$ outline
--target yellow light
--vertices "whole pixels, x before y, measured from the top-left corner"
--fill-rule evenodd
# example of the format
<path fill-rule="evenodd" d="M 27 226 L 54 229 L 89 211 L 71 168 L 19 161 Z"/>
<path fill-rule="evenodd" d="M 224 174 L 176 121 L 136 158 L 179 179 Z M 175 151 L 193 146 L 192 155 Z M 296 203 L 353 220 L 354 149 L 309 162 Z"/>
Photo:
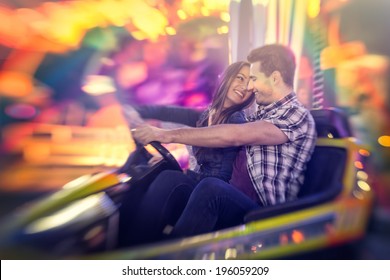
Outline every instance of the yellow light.
<path fill-rule="evenodd" d="M 147 39 L 147 37 L 145 33 L 140 31 L 135 31 L 131 32 L 131 34 L 132 35 L 134 39 L 141 41 Z"/>
<path fill-rule="evenodd" d="M 334 136 L 330 133 L 328 133 L 327 137 L 328 135 L 328 138 L 334 138 Z"/>
<path fill-rule="evenodd" d="M 165 32 L 169 35 L 175 35 L 176 34 L 176 30 L 172 27 L 169 26 L 165 28 Z"/>
<path fill-rule="evenodd" d="M 390 136 L 384 135 L 382 137 L 381 135 L 378 139 L 378 143 L 383 146 L 386 147 L 390 147 Z"/>
<path fill-rule="evenodd" d="M 237 257 L 237 249 L 233 248 L 228 248 L 225 253 L 225 259 L 236 259 Z"/>
<path fill-rule="evenodd" d="M 368 178 L 368 174 L 365 172 L 361 170 L 360 169 L 357 173 L 357 177 L 358 179 L 366 181 Z"/>
<path fill-rule="evenodd" d="M 168 19 L 158 10 L 150 7 L 137 14 L 133 16 L 133 25 L 145 34 L 146 34 L 149 39 L 153 41 L 157 39 L 161 35 L 165 35 L 165 29 L 168 25 Z"/>
<path fill-rule="evenodd" d="M 177 11 L 177 14 L 180 19 L 183 20 L 187 19 L 187 15 L 184 11 L 180 9 L 180 10 Z"/>
<path fill-rule="evenodd" d="M 71 189 L 81 185 L 81 184 L 85 182 L 92 177 L 90 174 L 88 174 L 77 178 L 65 184 L 62 188 L 65 189 Z"/>
<path fill-rule="evenodd" d="M 319 15 L 320 11 L 320 0 L 310 0 L 307 7 L 307 13 L 310 19 L 311 18 L 315 18 Z"/>
<path fill-rule="evenodd" d="M 210 14 L 210 12 L 207 8 L 203 7 L 201 9 L 201 14 L 204 16 L 209 16 Z"/>
<path fill-rule="evenodd" d="M 228 26 L 221 26 L 221 27 L 217 29 L 217 33 L 220 34 L 226 34 L 230 31 L 229 30 Z"/>
<path fill-rule="evenodd" d="M 368 192 L 368 191 L 372 190 L 371 189 L 370 185 L 367 182 L 360 180 L 357 183 L 357 184 L 359 187 L 361 189 Z"/>
<path fill-rule="evenodd" d="M 220 16 L 221 20 L 225 22 L 230 22 L 230 14 L 226 12 L 222 12 Z"/>

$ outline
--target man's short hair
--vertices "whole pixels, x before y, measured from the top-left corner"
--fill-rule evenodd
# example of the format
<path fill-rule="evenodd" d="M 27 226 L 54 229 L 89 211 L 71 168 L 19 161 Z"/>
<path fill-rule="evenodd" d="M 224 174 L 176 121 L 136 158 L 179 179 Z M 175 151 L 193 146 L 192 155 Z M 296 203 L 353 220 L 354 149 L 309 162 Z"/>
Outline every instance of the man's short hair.
<path fill-rule="evenodd" d="M 295 56 L 291 49 L 286 46 L 279 44 L 270 44 L 252 50 L 247 57 L 247 60 L 251 63 L 260 62 L 262 68 L 258 70 L 262 71 L 268 78 L 275 70 L 280 72 L 284 82 L 289 86 L 293 87 L 294 77 L 296 65 Z"/>

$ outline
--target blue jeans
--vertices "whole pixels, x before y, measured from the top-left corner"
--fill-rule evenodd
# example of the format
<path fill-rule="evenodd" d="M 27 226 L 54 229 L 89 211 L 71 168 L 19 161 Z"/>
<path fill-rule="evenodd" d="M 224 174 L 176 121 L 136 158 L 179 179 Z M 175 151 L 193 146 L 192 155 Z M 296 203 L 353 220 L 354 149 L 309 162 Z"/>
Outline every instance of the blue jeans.
<path fill-rule="evenodd" d="M 205 233 L 211 231 L 233 226 L 241 224 L 245 215 L 250 211 L 260 206 L 247 196 L 233 186 L 219 179 L 210 177 L 202 180 L 196 187 L 192 193 L 186 206 L 182 214 L 176 224 L 172 232 L 172 237 L 182 237 Z"/>
<path fill-rule="evenodd" d="M 160 240 L 166 236 L 162 232 L 167 225 L 174 225 L 181 214 L 197 182 L 189 176 L 179 171 L 165 170 L 158 175 L 148 188 L 144 194 L 133 197 L 130 197 L 125 204 L 138 204 L 138 206 L 125 213 L 126 219 L 125 229 L 122 229 L 122 235 L 125 234 L 124 239 L 124 245 L 132 245 L 146 243 Z"/>

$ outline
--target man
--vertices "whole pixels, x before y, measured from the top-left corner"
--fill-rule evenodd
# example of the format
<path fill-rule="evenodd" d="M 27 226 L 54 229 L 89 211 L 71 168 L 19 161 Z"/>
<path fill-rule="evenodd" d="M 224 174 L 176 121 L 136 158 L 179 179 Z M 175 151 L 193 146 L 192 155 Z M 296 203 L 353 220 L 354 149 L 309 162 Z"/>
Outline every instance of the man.
<path fill-rule="evenodd" d="M 198 146 L 215 147 L 244 146 L 236 159 L 230 185 L 215 178 L 207 178 L 200 182 L 191 195 L 186 207 L 174 228 L 174 236 L 183 236 L 202 233 L 221 228 L 235 225 L 241 223 L 245 214 L 260 205 L 264 206 L 277 204 L 296 199 L 299 188 L 303 181 L 303 173 L 314 148 L 316 136 L 314 121 L 309 111 L 297 100 L 297 96 L 293 91 L 293 84 L 296 65 L 294 55 L 290 49 L 282 45 L 274 44 L 260 47 L 251 51 L 247 58 L 251 65 L 251 79 L 246 89 L 255 93 L 258 109 L 254 116 L 250 116 L 248 124 L 229 124 L 219 125 L 203 128 L 183 128 L 172 130 L 165 130 L 149 126 L 141 126 L 133 131 L 133 136 L 142 143 L 157 141 L 164 143 L 179 143 Z"/>

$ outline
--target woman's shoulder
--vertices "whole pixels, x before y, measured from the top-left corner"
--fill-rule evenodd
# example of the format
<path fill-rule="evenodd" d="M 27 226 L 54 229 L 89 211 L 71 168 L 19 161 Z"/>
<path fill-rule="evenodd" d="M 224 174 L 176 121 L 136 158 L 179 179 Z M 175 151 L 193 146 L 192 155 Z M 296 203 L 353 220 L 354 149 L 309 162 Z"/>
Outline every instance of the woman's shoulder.
<path fill-rule="evenodd" d="M 238 111 L 234 112 L 230 117 L 229 116 L 228 123 L 245 123 L 246 121 L 246 117 L 245 112 L 241 110 L 242 111 Z"/>

